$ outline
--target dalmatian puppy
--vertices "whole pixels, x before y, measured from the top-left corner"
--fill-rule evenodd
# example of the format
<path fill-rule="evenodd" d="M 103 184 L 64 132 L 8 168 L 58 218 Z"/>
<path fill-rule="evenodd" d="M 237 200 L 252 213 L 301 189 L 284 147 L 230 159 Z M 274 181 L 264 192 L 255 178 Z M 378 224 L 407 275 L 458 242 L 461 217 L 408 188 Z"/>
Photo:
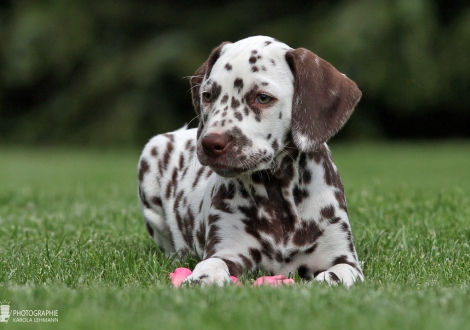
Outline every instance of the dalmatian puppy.
<path fill-rule="evenodd" d="M 210 285 L 222 285 L 230 281 L 230 276 L 239 276 L 246 270 L 264 269 L 267 273 L 288 275 L 297 273 L 301 278 L 349 286 L 358 281 L 364 281 L 353 241 L 343 186 L 329 150 L 325 142 L 337 132 L 349 117 L 362 95 L 355 83 L 339 72 L 330 64 L 306 49 L 294 49 L 270 37 L 256 36 L 233 43 L 224 43 L 214 49 L 207 60 L 190 79 L 193 105 L 199 118 L 198 129 L 182 129 L 152 138 L 144 148 L 138 167 L 139 196 L 148 232 L 157 245 L 168 253 L 183 251 L 196 254 L 201 260 L 186 281 Z"/>

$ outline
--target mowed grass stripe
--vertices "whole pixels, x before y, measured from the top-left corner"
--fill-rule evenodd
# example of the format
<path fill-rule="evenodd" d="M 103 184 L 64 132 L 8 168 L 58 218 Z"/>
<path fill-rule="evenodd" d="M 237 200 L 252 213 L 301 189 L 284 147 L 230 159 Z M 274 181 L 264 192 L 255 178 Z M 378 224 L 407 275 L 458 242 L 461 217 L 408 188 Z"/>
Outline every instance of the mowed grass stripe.
<path fill-rule="evenodd" d="M 363 263 L 367 281 L 349 290 L 305 283 L 292 287 L 250 289 L 254 274 L 244 276 L 245 288 L 171 288 L 167 276 L 177 266 L 193 267 L 197 261 L 192 258 L 177 260 L 164 257 L 147 237 L 136 196 L 136 166 L 139 152 L 132 150 L 38 149 L 0 148 L 0 301 L 10 302 L 12 309 L 59 309 L 59 324 L 22 324 L 9 322 L 6 326 L 18 329 L 101 329 L 105 326 L 115 329 L 142 328 L 173 329 L 256 329 L 263 328 L 276 329 L 295 328 L 314 329 L 360 328 L 383 329 L 463 329 L 470 325 L 469 293 L 470 267 L 470 143 L 447 143 L 443 144 L 382 145 L 332 145 L 331 149 L 345 185 L 350 216 L 358 254 Z"/>

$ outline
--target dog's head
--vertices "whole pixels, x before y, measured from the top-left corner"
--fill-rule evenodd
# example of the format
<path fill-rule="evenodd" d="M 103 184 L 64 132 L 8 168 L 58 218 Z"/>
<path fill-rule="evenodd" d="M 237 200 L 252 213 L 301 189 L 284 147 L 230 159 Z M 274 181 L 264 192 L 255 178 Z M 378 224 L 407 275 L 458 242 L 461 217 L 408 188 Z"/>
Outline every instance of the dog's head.
<path fill-rule="evenodd" d="M 355 83 L 339 72 L 332 65 L 305 49 L 294 49 L 270 37 L 257 36 L 241 40 L 235 43 L 223 43 L 212 52 L 208 59 L 196 72 L 191 81 L 193 103 L 200 120 L 198 131 L 197 154 L 202 165 L 208 165 L 221 176 L 232 177 L 243 173 L 271 168 L 276 157 L 283 149 L 291 134 L 294 144 L 303 152 L 313 151 L 337 132 L 349 117 L 360 98 L 361 94 Z"/>

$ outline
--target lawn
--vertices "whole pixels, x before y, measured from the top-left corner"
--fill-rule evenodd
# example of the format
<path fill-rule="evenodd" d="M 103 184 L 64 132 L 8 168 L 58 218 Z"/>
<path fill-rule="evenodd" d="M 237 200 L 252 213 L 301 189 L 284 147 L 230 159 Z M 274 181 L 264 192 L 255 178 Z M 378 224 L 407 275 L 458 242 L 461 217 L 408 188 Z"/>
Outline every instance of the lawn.
<path fill-rule="evenodd" d="M 195 260 L 178 261 L 162 257 L 147 236 L 136 197 L 136 167 L 139 151 L 134 150 L 31 148 L 0 148 L 0 302 L 10 304 L 11 310 L 58 310 L 58 323 L 16 323 L 0 324 L 0 328 L 11 329 L 336 329 L 470 329 L 470 142 L 453 143 L 332 145 L 331 149 L 345 185 L 352 226 L 359 257 L 364 263 L 365 282 L 350 289 L 307 283 L 279 288 L 249 288 L 250 276 L 245 277 L 245 287 L 205 288 L 171 288 L 167 274 L 178 266 L 194 266 Z"/>

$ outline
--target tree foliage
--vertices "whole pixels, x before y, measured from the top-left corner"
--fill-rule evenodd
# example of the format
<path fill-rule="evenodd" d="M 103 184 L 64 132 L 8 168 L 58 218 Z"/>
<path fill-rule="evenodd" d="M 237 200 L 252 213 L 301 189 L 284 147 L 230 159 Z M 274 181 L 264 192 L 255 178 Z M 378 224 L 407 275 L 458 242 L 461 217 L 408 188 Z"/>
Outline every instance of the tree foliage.
<path fill-rule="evenodd" d="M 212 48 L 226 40 L 233 41 L 252 35 L 270 35 L 294 47 L 305 47 L 327 60 L 358 83 L 364 97 L 342 136 L 351 138 L 392 137 L 470 137 L 470 6 L 463 1 L 391 0 L 387 1 L 361 0 L 298 2 L 275 1 L 216 1 L 84 0 L 19 0 L 0 2 L 0 141 L 18 143 L 141 144 L 154 134 L 177 128 L 195 117 L 191 104 L 188 78 L 205 59 Z"/>

